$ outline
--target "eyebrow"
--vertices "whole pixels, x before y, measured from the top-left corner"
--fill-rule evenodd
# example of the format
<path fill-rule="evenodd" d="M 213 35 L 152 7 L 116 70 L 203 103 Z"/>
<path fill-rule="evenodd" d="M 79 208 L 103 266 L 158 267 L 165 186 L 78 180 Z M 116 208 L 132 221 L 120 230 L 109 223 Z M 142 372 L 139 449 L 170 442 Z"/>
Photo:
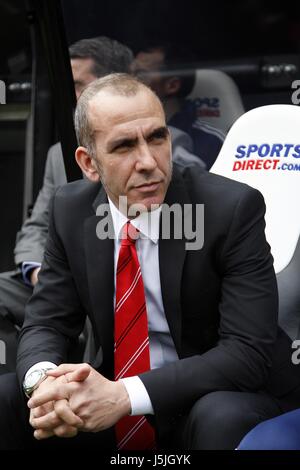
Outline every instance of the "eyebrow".
<path fill-rule="evenodd" d="M 139 138 L 133 138 L 127 137 L 129 138 L 123 137 L 125 138 L 120 138 L 108 143 L 108 151 L 110 152 L 118 148 L 118 147 L 127 146 L 133 146 L 137 143 L 138 139 Z M 159 137 L 164 138 L 167 136 L 169 132 L 167 126 L 160 126 L 162 127 L 156 128 L 148 133 L 145 137 L 147 141 L 154 137 Z"/>

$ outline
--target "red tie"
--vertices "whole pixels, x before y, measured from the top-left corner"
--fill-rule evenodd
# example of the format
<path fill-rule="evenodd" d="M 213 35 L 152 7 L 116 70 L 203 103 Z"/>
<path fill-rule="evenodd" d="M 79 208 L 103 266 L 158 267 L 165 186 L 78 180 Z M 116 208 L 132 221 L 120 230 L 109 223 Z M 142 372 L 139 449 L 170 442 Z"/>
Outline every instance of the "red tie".
<path fill-rule="evenodd" d="M 148 328 L 147 316 L 144 287 L 135 245 L 139 232 L 128 221 L 123 229 L 122 238 L 117 267 L 116 286 L 115 329 L 115 349 L 114 353 L 115 365 L 115 380 L 126 377 L 137 375 L 150 369 L 150 358 Z M 144 416 L 125 416 L 116 425 L 116 433 L 118 450 L 137 450 L 154 449 L 155 443 L 154 430 Z"/>

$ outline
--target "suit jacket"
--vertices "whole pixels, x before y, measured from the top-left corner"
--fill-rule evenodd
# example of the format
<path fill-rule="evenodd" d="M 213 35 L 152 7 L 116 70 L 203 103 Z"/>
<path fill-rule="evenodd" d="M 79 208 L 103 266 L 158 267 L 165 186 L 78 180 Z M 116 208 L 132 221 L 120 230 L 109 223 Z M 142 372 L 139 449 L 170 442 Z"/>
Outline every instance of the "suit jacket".
<path fill-rule="evenodd" d="M 61 144 L 58 142 L 49 149 L 46 162 L 43 186 L 34 205 L 31 216 L 25 221 L 20 231 L 17 235 L 16 245 L 14 250 L 15 260 L 15 264 L 18 265 L 25 261 L 42 262 L 48 232 L 49 218 L 49 207 L 51 199 L 58 187 L 67 183 L 62 151 Z M 188 166 L 192 165 L 196 166 L 205 167 L 201 159 L 191 153 L 193 145 L 191 139 L 185 132 L 170 126 L 173 152 L 173 160 L 183 166 Z"/>
<path fill-rule="evenodd" d="M 49 216 L 49 203 L 55 192 L 58 187 L 67 183 L 61 146 L 58 142 L 50 148 L 47 156 L 43 184 L 33 208 L 31 216 L 27 218 L 17 236 L 16 245 L 14 251 L 16 266 L 25 261 L 42 262 L 48 232 Z"/>
<path fill-rule="evenodd" d="M 277 290 L 271 255 L 264 233 L 264 202 L 260 193 L 246 185 L 199 170 L 189 168 L 179 169 L 174 165 L 173 176 L 164 201 L 169 204 L 205 204 L 204 230 L 205 238 L 203 249 L 196 251 L 186 251 L 186 239 L 177 239 L 172 232 L 169 240 L 159 238 L 160 278 L 164 308 L 172 337 L 180 360 L 161 368 L 144 373 L 140 377 L 146 387 L 157 415 L 175 415 L 192 406 L 196 399 L 212 391 L 223 390 L 255 391 L 271 387 L 274 394 L 280 398 L 300 384 L 299 371 L 291 366 L 291 349 L 286 337 L 281 333 L 277 339 Z M 95 214 L 96 208 L 107 201 L 105 193 L 99 184 L 79 182 L 63 186 L 57 191 L 52 205 L 48 240 L 38 284 L 28 305 L 19 345 L 17 370 L 21 381 L 30 366 L 37 362 L 47 360 L 58 364 L 66 361 L 69 346 L 82 330 L 86 315 L 90 318 L 101 362 L 99 369 L 108 378 L 113 378 L 113 336 L 114 242 L 110 239 L 100 240 L 96 235 L 96 228 L 101 217 Z"/>

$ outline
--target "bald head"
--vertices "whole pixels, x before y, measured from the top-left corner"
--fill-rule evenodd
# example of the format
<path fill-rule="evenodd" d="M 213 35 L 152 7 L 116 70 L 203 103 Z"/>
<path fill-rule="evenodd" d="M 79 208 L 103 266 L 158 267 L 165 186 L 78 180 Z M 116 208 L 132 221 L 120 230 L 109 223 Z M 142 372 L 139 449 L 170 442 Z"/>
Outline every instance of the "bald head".
<path fill-rule="evenodd" d="M 75 125 L 76 133 L 79 145 L 86 147 L 92 156 L 94 153 L 94 131 L 93 120 L 91 114 L 92 103 L 97 99 L 98 106 L 101 104 L 101 97 L 106 97 L 110 95 L 130 98 L 135 96 L 141 92 L 151 97 L 157 106 L 160 107 L 163 113 L 163 109 L 160 101 L 150 88 L 135 77 L 127 74 L 119 73 L 111 74 L 93 81 L 83 92 L 78 100 L 75 115 Z M 112 112 L 116 111 L 112 108 Z"/>
<path fill-rule="evenodd" d="M 125 196 L 129 207 L 139 204 L 145 210 L 151 210 L 153 206 L 162 204 L 171 178 L 172 167 L 170 134 L 166 124 L 165 116 L 161 103 L 155 94 L 146 86 L 134 77 L 123 75 L 111 75 L 93 82 L 83 93 L 79 99 L 76 114 L 76 123 L 78 139 L 80 144 L 76 151 L 75 157 L 78 164 L 87 178 L 94 182 L 101 182 L 109 198 L 117 208 L 120 207 L 120 197 Z"/>

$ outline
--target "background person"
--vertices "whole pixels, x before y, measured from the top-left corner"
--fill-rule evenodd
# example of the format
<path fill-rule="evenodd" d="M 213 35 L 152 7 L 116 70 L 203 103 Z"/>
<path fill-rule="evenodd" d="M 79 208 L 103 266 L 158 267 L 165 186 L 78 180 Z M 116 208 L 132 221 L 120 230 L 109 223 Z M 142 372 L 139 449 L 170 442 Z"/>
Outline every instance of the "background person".
<path fill-rule="evenodd" d="M 198 156 L 205 164 L 207 169 L 211 167 L 219 153 L 225 137 L 222 131 L 201 120 L 197 115 L 197 109 L 192 100 L 186 98 L 192 90 L 195 82 L 195 71 L 191 68 L 194 67 L 194 55 L 183 47 L 169 43 L 155 43 L 147 46 L 137 53 L 131 68 L 133 72 L 152 88 L 161 100 L 163 104 L 167 119 L 168 124 L 185 132 L 191 137 L 193 144 L 191 152 Z"/>

